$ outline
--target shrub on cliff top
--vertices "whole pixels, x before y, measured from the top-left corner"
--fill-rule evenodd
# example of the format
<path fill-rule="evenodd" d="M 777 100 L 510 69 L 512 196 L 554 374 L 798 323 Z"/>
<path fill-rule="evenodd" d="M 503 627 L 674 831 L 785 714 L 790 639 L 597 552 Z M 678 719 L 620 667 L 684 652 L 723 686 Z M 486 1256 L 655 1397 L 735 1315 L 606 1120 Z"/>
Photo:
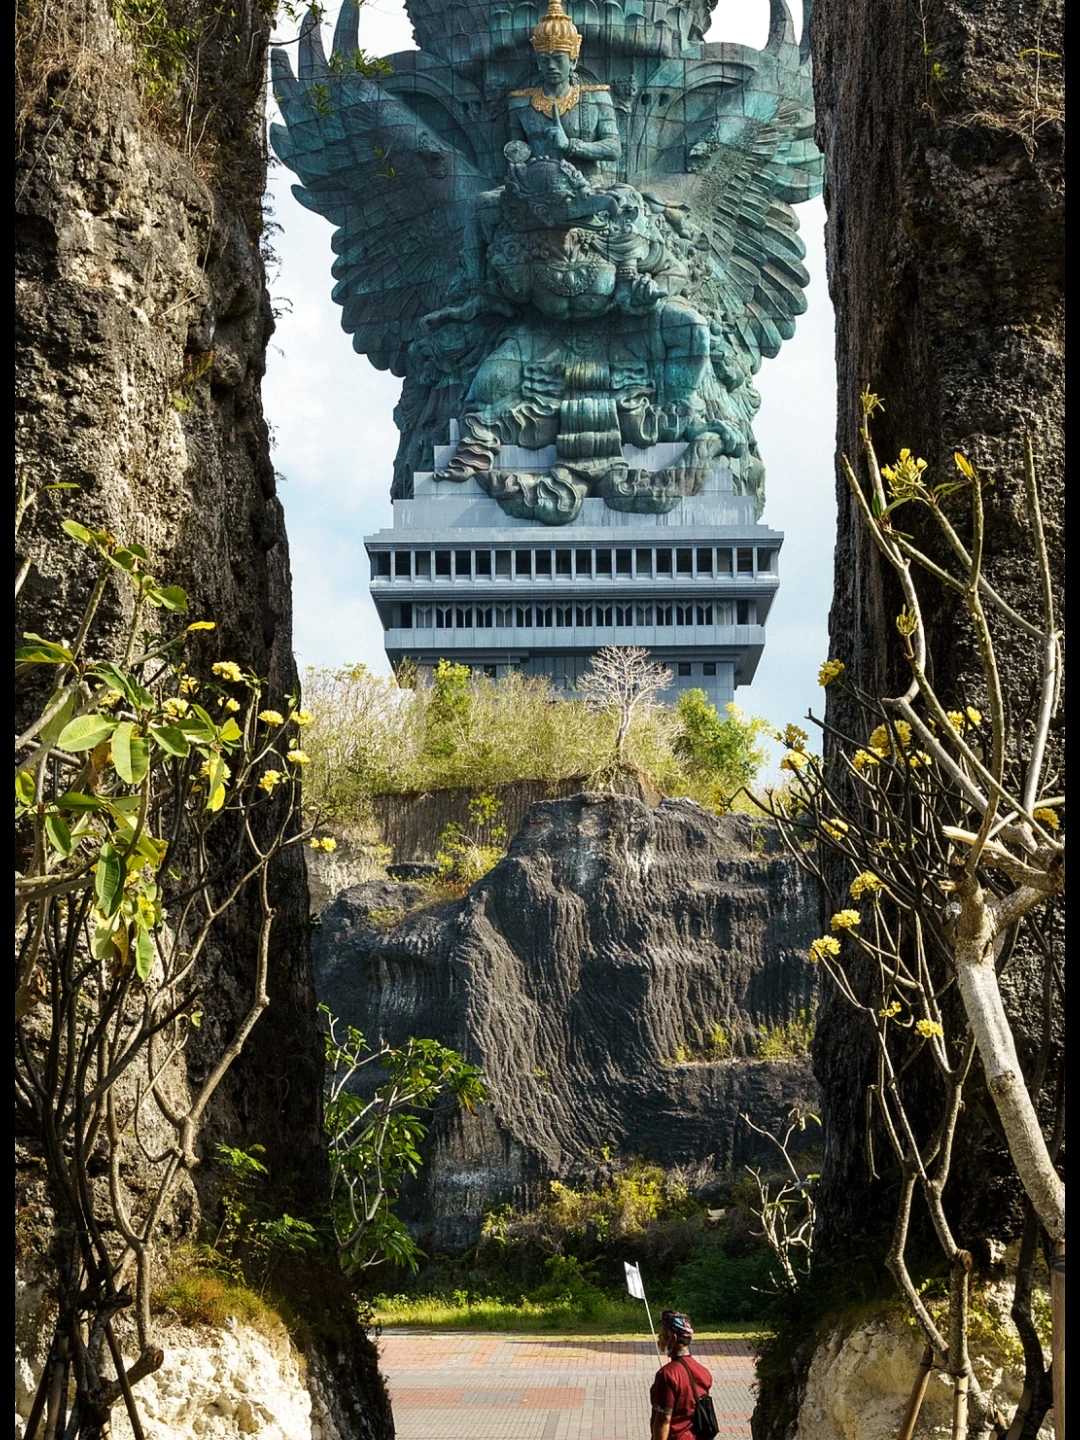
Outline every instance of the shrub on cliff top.
<path fill-rule="evenodd" d="M 498 680 L 466 674 L 463 666 L 443 663 L 429 683 L 407 688 L 391 677 L 377 677 L 361 665 L 332 669 L 308 668 L 304 678 L 304 701 L 314 720 L 304 739 L 311 762 L 305 773 L 305 803 L 313 811 L 342 822 L 360 819 L 370 795 L 456 787 L 488 791 L 518 780 L 556 781 L 595 774 L 611 759 L 621 718 L 614 710 L 590 709 L 580 700 L 559 697 L 545 678 L 512 674 Z M 759 745 L 765 722 L 745 717 L 734 706 L 721 715 L 700 690 L 685 693 L 676 706 L 652 705 L 635 711 L 624 738 L 624 763 L 646 774 L 663 793 L 686 795 L 717 811 L 728 809 L 729 797 L 755 776 L 763 760 Z"/>

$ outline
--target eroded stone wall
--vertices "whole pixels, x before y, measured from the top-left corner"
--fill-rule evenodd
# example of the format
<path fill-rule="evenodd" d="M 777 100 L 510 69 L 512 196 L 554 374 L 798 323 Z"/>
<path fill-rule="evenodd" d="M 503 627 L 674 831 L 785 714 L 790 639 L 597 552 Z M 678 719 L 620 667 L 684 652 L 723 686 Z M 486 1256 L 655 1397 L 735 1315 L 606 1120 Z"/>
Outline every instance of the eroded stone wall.
<path fill-rule="evenodd" d="M 232 0 L 226 7 L 169 7 L 134 26 L 135 45 L 124 40 L 116 20 L 129 12 L 104 0 L 27 1 L 19 9 L 19 134 L 16 185 L 16 435 L 19 473 L 30 485 L 73 481 L 80 490 L 47 495 L 36 505 L 17 549 L 32 565 L 20 601 L 17 627 L 70 638 L 94 578 L 84 552 L 58 532 L 65 512 L 147 546 L 156 574 L 187 589 L 194 618 L 212 618 L 218 627 L 193 645 L 193 670 L 227 657 L 265 676 L 278 697 L 294 687 L 289 557 L 259 392 L 271 320 L 263 267 L 264 105 L 269 8 L 252 0 Z M 322 1062 L 309 957 L 307 892 L 302 857 L 292 849 L 271 876 L 276 918 L 270 957 L 270 1006 L 215 1100 L 201 1142 L 264 1143 L 274 1181 L 302 1212 L 324 1194 L 320 1120 Z M 241 902 L 219 927 L 202 975 L 203 1024 L 185 1059 L 190 1077 L 200 1078 L 250 1003 L 258 917 Z M 374 1439 L 390 1431 L 389 1411 L 375 1369 L 374 1351 L 354 1327 L 342 1339 L 352 1357 L 342 1384 L 367 1397 L 350 1433 Z M 152 24 L 193 27 L 182 67 L 199 82 L 176 97 L 153 89 Z M 103 613 L 103 644 L 120 633 L 124 600 L 110 591 Z M 189 1199 L 177 1227 L 196 1223 Z"/>

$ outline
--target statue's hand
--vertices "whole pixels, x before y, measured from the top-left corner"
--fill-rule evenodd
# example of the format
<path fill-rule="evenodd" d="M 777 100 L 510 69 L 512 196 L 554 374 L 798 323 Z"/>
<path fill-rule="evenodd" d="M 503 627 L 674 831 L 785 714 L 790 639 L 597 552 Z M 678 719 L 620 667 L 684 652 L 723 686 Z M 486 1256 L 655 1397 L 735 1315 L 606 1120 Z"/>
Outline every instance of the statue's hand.
<path fill-rule="evenodd" d="M 562 156 L 569 148 L 570 142 L 563 126 L 557 105 L 553 110 L 552 125 L 549 131 L 549 140 L 554 154 Z"/>
<path fill-rule="evenodd" d="M 663 300 L 667 298 L 666 292 L 655 284 L 648 275 L 638 275 L 632 283 L 629 300 L 632 309 L 639 312 L 646 312 L 653 309 Z"/>

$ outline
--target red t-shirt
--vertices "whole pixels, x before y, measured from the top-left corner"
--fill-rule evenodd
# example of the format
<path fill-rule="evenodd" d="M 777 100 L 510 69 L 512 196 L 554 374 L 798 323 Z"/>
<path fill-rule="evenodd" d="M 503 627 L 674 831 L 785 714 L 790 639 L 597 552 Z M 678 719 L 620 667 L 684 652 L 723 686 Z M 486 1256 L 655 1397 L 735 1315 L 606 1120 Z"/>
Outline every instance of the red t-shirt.
<path fill-rule="evenodd" d="M 690 1355 L 670 1361 L 658 1370 L 650 1391 L 650 1399 L 654 1409 L 671 1412 L 669 1440 L 692 1440 L 691 1421 L 697 1398 L 711 1388 L 712 1374 Z M 693 1384 L 689 1372 L 693 1374 Z"/>

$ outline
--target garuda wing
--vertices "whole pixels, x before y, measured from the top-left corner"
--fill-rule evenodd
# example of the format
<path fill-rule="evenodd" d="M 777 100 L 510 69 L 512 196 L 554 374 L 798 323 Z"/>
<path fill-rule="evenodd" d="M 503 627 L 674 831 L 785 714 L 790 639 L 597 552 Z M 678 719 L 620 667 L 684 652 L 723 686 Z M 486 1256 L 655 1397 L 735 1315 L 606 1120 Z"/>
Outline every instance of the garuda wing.
<path fill-rule="evenodd" d="M 804 290 L 810 281 L 793 206 L 820 194 L 824 161 L 815 143 L 809 48 L 809 3 L 805 3 L 801 46 L 795 42 L 791 16 L 782 0 L 772 0 L 772 21 L 766 49 L 757 52 L 741 46 L 707 45 L 699 82 L 688 72 L 683 132 L 677 145 L 658 148 L 651 178 L 663 192 L 687 206 L 693 223 L 701 228 L 708 243 L 700 250 L 693 292 L 705 312 L 721 322 L 753 373 L 794 333 L 796 317 L 806 309 Z"/>
<path fill-rule="evenodd" d="M 392 57 L 392 67 L 385 77 L 359 73 L 356 0 L 347 0 L 338 20 L 331 59 L 326 59 L 314 11 L 306 17 L 301 31 L 296 77 L 284 50 L 272 54 L 273 92 L 286 125 L 271 125 L 271 144 L 279 157 L 303 182 L 291 188 L 298 201 L 334 224 L 333 299 L 342 306 L 342 327 L 352 336 L 354 348 L 378 367 L 403 377 L 407 372 L 407 352 L 421 316 L 446 303 L 455 265 L 462 253 L 466 220 L 472 198 L 489 184 L 472 154 L 457 80 L 457 97 L 445 92 L 440 74 L 426 75 L 416 54 Z"/>

